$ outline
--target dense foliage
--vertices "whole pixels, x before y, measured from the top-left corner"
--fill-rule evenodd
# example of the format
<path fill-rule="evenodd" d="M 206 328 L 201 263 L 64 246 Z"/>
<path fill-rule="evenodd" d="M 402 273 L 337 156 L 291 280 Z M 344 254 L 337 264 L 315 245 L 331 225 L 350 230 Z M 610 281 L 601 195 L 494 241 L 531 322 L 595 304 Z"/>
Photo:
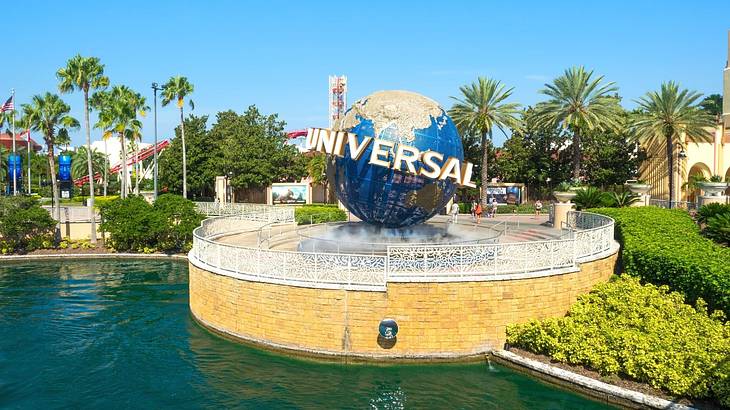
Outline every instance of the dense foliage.
<path fill-rule="evenodd" d="M 726 313 L 730 313 L 730 248 L 718 244 L 702 236 L 698 227 L 687 213 L 681 210 L 670 210 L 652 207 L 628 208 L 612 209 L 606 208 L 593 211 L 615 218 L 618 237 L 622 244 L 622 261 L 625 272 L 635 275 L 649 282 L 668 285 L 672 289 L 682 292 L 693 303 L 700 298 L 704 299 L 712 309 L 721 309 Z"/>
<path fill-rule="evenodd" d="M 100 206 L 102 220 L 101 229 L 109 234 L 108 245 L 119 251 L 132 251 L 149 253 L 155 251 L 176 252 L 189 250 L 192 244 L 192 230 L 198 226 L 204 217 L 196 211 L 194 203 L 176 195 L 166 194 L 159 197 L 153 206 L 141 197 L 133 196 L 123 199 L 112 200 Z"/>
<path fill-rule="evenodd" d="M 730 405 L 730 364 L 728 360 L 730 353 L 730 323 L 725 323 L 723 314 L 719 311 L 709 314 L 703 301 L 698 301 L 696 309 L 684 303 L 684 298 L 679 292 L 669 292 L 667 288 L 641 284 L 637 278 L 625 275 L 611 282 L 597 286 L 590 294 L 582 295 L 566 316 L 510 326 L 507 331 L 509 343 L 537 353 L 548 355 L 557 361 L 584 365 L 605 375 L 623 375 L 678 395 L 698 398 L 714 397 L 726 405 Z"/>
<path fill-rule="evenodd" d="M 295 219 L 298 225 L 314 224 L 321 223 L 341 221 L 347 221 L 347 214 L 335 205 L 322 205 L 316 204 L 314 205 L 304 205 L 295 209 Z"/>
<path fill-rule="evenodd" d="M 306 163 L 295 147 L 285 144 L 286 138 L 283 121 L 279 120 L 276 114 L 264 115 L 254 106 L 250 106 L 242 115 L 232 111 L 219 112 L 216 117 L 216 121 L 209 130 L 206 116 L 198 117 L 190 115 L 184 120 L 185 128 L 188 190 L 191 197 L 212 197 L 214 193 L 214 184 L 215 176 L 228 175 L 232 186 L 237 189 L 264 187 L 273 182 L 296 182 L 307 174 Z M 160 158 L 160 183 L 162 191 L 182 193 L 182 157 L 181 128 L 178 127 L 169 147 Z"/>
<path fill-rule="evenodd" d="M 724 213 L 720 213 L 708 218 L 706 227 L 703 232 L 708 237 L 719 243 L 730 245 L 730 212 L 726 212 Z"/>
<path fill-rule="evenodd" d="M 53 231 L 56 224 L 49 212 L 41 207 L 36 199 L 29 197 L 0 197 L 0 252 L 5 253 L 20 251 L 30 251 L 41 247 L 50 245 L 53 238 Z"/>

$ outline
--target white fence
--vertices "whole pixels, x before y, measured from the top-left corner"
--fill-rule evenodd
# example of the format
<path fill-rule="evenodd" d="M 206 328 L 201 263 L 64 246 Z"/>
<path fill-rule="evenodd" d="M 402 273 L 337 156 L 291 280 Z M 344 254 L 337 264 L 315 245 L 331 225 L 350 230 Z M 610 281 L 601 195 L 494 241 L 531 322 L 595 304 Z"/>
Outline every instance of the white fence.
<path fill-rule="evenodd" d="M 208 202 L 195 202 L 198 211 L 209 216 L 217 216 L 238 215 L 252 213 L 265 213 L 270 212 L 271 209 L 287 209 L 291 212 L 293 212 L 294 207 L 282 206 L 273 207 L 269 205 L 248 203 L 230 203 Z"/>
<path fill-rule="evenodd" d="M 90 222 L 93 214 L 98 222 L 99 220 L 99 214 L 88 207 L 84 206 L 60 206 L 60 218 L 59 222 L 63 223 L 70 222 Z M 55 219 L 55 215 L 51 206 L 43 206 L 51 215 Z"/>
<path fill-rule="evenodd" d="M 387 255 L 365 255 L 324 252 L 297 252 L 266 249 L 261 246 L 270 240 L 272 227 L 282 223 L 294 223 L 293 209 L 269 207 L 231 217 L 208 218 L 194 232 L 193 247 L 189 255 L 192 263 L 204 268 L 211 268 L 220 273 L 244 279 L 308 287 L 371 290 L 384 290 L 388 282 L 439 282 L 505 279 L 526 274 L 545 275 L 577 268 L 578 263 L 597 258 L 614 248 L 614 221 L 606 216 L 582 212 L 570 212 L 568 224 L 572 234 L 570 238 L 544 241 L 463 245 L 388 245 Z M 258 233 L 258 247 L 248 247 L 218 242 L 215 238 L 228 234 L 245 232 Z"/>

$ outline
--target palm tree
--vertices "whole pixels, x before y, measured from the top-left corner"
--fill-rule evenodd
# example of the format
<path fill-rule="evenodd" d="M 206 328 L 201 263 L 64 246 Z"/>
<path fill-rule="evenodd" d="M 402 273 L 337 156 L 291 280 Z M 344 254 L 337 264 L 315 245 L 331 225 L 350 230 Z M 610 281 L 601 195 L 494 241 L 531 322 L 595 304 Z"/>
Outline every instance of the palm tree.
<path fill-rule="evenodd" d="M 193 86 L 186 77 L 176 76 L 171 78 L 163 87 L 162 96 L 162 106 L 168 105 L 171 101 L 176 100 L 180 113 L 181 141 L 182 143 L 183 189 L 183 197 L 187 199 L 186 156 L 184 118 L 183 110 L 185 97 L 189 96 L 194 90 Z M 191 110 L 195 108 L 192 100 L 189 100 Z"/>
<path fill-rule="evenodd" d="M 517 129 L 521 127 L 521 113 L 520 104 L 504 102 L 511 96 L 514 88 L 505 89 L 505 85 L 499 81 L 483 77 L 479 77 L 477 81 L 471 84 L 460 87 L 462 98 L 452 97 L 456 102 L 448 112 L 463 135 L 468 135 L 476 133 L 481 136 L 482 161 L 481 168 L 481 178 L 483 187 L 481 200 L 482 206 L 487 207 L 488 163 L 488 157 L 493 131 L 495 127 L 506 134 L 505 128 Z"/>
<path fill-rule="evenodd" d="M 108 156 L 108 140 L 112 135 L 111 129 L 112 125 L 106 114 L 112 109 L 112 99 L 109 91 L 96 91 L 90 98 L 89 102 L 90 106 L 98 112 L 98 119 L 94 126 L 94 127 L 102 130 L 102 139 L 104 143 L 103 193 L 104 196 L 107 196 L 108 182 L 108 175 L 110 166 Z"/>
<path fill-rule="evenodd" d="M 573 170 L 572 175 L 574 180 L 579 179 L 581 170 L 581 139 L 583 131 L 613 129 L 621 129 L 621 109 L 618 97 L 610 94 L 618 92 L 618 87 L 612 82 L 604 83 L 603 76 L 593 77 L 593 71 L 586 71 L 583 66 L 567 69 L 564 74 L 554 79 L 552 84 L 545 84 L 545 88 L 539 92 L 552 98 L 535 106 L 537 123 L 541 126 L 555 126 L 559 125 L 564 129 L 568 129 L 572 134 L 573 158 Z"/>
<path fill-rule="evenodd" d="M 87 164 L 86 162 L 89 155 L 85 146 L 82 146 L 77 149 L 73 155 L 71 170 L 72 176 L 75 179 L 82 178 L 87 170 Z M 105 164 L 104 154 L 92 148 L 92 154 L 91 152 L 93 174 L 95 175 L 98 173 L 102 175 Z"/>
<path fill-rule="evenodd" d="M 31 129 L 42 133 L 46 145 L 49 168 L 51 171 L 51 177 L 53 193 L 53 204 L 54 214 L 56 221 L 60 221 L 59 194 L 55 172 L 55 165 L 54 148 L 57 139 L 68 138 L 68 129 L 75 129 L 79 127 L 79 122 L 69 115 L 70 108 L 58 95 L 48 92 L 44 95 L 34 95 L 30 104 L 22 104 L 23 114 L 27 119 Z M 56 240 L 60 240 L 60 225 L 57 225 L 56 234 Z"/>
<path fill-rule="evenodd" d="M 674 199 L 675 186 L 673 178 L 674 170 L 674 145 L 681 143 L 683 135 L 694 142 L 711 141 L 712 137 L 712 129 L 716 124 L 715 116 L 701 109 L 695 102 L 703 95 L 697 92 L 679 88 L 677 83 L 671 81 L 662 84 L 659 91 L 652 91 L 637 100 L 639 110 L 632 120 L 631 125 L 632 136 L 645 144 L 664 145 L 666 150 L 666 157 L 668 168 L 668 183 L 670 208 Z"/>
<path fill-rule="evenodd" d="M 90 189 L 89 202 L 88 206 L 93 209 L 95 200 L 94 187 L 94 181 L 92 165 L 92 156 L 90 130 L 89 111 L 89 90 L 94 89 L 104 88 L 109 85 L 109 81 L 108 77 L 104 76 L 104 65 L 100 63 L 99 58 L 93 57 L 83 57 L 78 54 L 68 60 L 66 66 L 58 70 L 56 74 L 59 80 L 59 90 L 63 93 L 68 93 L 77 90 L 82 90 L 84 99 L 84 116 L 86 136 L 86 158 Z M 91 228 L 90 241 L 92 245 L 96 245 L 96 223 L 94 217 L 91 220 Z"/>
<path fill-rule="evenodd" d="M 142 123 L 137 118 L 137 114 L 142 115 L 150 108 L 146 105 L 145 98 L 124 85 L 113 86 L 109 93 L 95 98 L 95 103 L 99 103 L 101 107 L 99 114 L 99 120 L 96 126 L 106 130 L 104 134 L 105 139 L 114 133 L 120 138 L 122 167 L 121 176 L 121 197 L 126 199 L 128 188 L 127 180 L 128 176 L 127 163 L 128 158 L 127 151 L 127 141 L 135 139 L 141 136 Z"/>

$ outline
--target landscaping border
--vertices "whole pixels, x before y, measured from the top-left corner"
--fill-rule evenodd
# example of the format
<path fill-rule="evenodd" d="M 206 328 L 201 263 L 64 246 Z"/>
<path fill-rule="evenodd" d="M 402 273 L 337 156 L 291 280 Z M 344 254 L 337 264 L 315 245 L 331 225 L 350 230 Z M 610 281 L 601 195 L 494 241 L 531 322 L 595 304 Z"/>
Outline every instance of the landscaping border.
<path fill-rule="evenodd" d="M 679 410 L 688 410 L 696 408 L 620 387 L 550 365 L 533 359 L 527 358 L 505 350 L 496 350 L 491 352 L 496 362 L 514 369 L 520 370 L 548 382 L 569 388 L 605 402 L 632 408 L 649 408 Z"/>

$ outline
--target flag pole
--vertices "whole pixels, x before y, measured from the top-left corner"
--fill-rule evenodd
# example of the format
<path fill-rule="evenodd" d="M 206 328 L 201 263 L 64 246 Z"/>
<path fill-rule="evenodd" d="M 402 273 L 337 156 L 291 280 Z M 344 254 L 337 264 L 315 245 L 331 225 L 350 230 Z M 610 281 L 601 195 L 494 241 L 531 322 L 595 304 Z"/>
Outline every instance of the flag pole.
<path fill-rule="evenodd" d="M 31 145 L 30 128 L 26 129 L 27 135 L 27 161 L 28 183 L 28 189 L 27 194 L 30 195 L 31 193 Z"/>
<path fill-rule="evenodd" d="M 13 196 L 17 196 L 17 172 L 16 163 L 18 159 L 16 155 L 16 147 L 15 124 L 15 98 L 14 100 L 15 95 L 15 91 L 14 87 L 11 91 L 11 98 L 13 103 L 12 116 L 12 147 L 14 163 L 13 164 Z"/>

